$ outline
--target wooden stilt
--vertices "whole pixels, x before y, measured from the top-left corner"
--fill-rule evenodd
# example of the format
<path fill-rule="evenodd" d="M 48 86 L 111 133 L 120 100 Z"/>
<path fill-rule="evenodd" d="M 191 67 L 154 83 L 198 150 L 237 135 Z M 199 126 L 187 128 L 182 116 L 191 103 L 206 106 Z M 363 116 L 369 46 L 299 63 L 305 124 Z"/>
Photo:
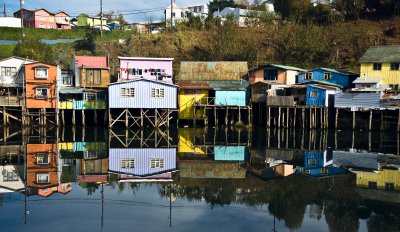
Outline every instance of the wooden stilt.
<path fill-rule="evenodd" d="M 282 127 L 281 126 L 281 107 L 279 107 L 278 110 L 278 128 Z"/>
<path fill-rule="evenodd" d="M 47 115 L 46 108 L 44 108 L 43 111 L 43 125 L 46 126 L 47 124 Z"/>
<path fill-rule="evenodd" d="M 329 129 L 329 108 L 325 108 L 325 113 L 324 111 L 325 117 L 325 128 L 328 129 Z"/>
<path fill-rule="evenodd" d="M 319 124 L 320 129 L 322 129 L 324 124 L 323 121 L 323 109 L 325 108 L 319 108 L 319 113 L 320 117 Z"/>
<path fill-rule="evenodd" d="M 248 115 L 249 125 L 251 126 L 253 123 L 253 118 L 252 111 L 251 113 L 252 108 L 250 105 L 248 108 Z"/>
<path fill-rule="evenodd" d="M 167 128 L 171 127 L 170 126 L 170 109 L 167 109 Z"/>
<path fill-rule="evenodd" d="M 156 108 L 155 110 L 155 114 L 154 123 L 155 127 L 158 127 L 159 125 L 157 114 L 158 114 L 158 110 Z"/>
<path fill-rule="evenodd" d="M 288 106 L 286 109 L 286 128 L 290 127 L 289 126 L 289 114 L 290 112 Z"/>
<path fill-rule="evenodd" d="M 338 129 L 338 122 L 339 110 L 340 109 L 336 108 L 335 119 L 335 129 Z"/>
<path fill-rule="evenodd" d="M 225 120 L 225 125 L 228 126 L 228 107 L 226 107 L 226 111 Z"/>
<path fill-rule="evenodd" d="M 218 125 L 218 120 L 216 107 L 214 107 L 214 122 L 216 128 Z"/>
<path fill-rule="evenodd" d="M 56 117 L 56 122 L 55 120 L 56 126 L 59 126 L 59 109 L 56 109 L 56 113 L 55 111 L 56 114 L 55 119 Z"/>
<path fill-rule="evenodd" d="M 271 113 L 271 109 L 268 105 L 267 119 L 267 126 L 269 129 L 271 125 L 270 120 L 271 116 L 270 118 Z"/>
<path fill-rule="evenodd" d="M 384 111 L 380 110 L 380 129 L 381 131 L 384 130 L 384 123 L 383 112 Z"/>
<path fill-rule="evenodd" d="M 352 129 L 355 130 L 356 122 L 356 111 L 353 111 L 353 115 L 352 113 L 353 117 L 352 118 L 353 122 Z"/>
<path fill-rule="evenodd" d="M 65 111 L 63 108 L 61 111 L 62 123 L 62 125 L 65 125 Z"/>
<path fill-rule="evenodd" d="M 204 112 L 205 115 L 204 120 L 204 124 L 206 128 L 208 125 L 208 121 L 209 113 L 207 109 L 207 107 L 205 107 Z"/>
<path fill-rule="evenodd" d="M 296 124 L 297 114 L 296 116 L 297 112 L 297 108 L 295 107 L 293 108 L 294 112 L 294 117 L 293 122 L 292 126 L 293 124 L 293 128 L 296 128 Z"/>
<path fill-rule="evenodd" d="M 72 110 L 72 125 L 75 126 L 76 124 L 76 115 L 74 114 L 76 114 L 75 110 Z"/>
<path fill-rule="evenodd" d="M 144 126 L 144 120 L 143 109 L 140 109 L 140 115 L 141 119 L 140 117 L 141 121 L 140 124 L 142 129 Z"/>
<path fill-rule="evenodd" d="M 308 123 L 310 128 L 312 128 L 313 125 L 312 120 L 312 108 L 311 107 L 307 109 L 309 109 L 309 123 Z"/>
<path fill-rule="evenodd" d="M 240 125 L 241 121 L 241 109 L 239 105 L 238 109 L 239 107 L 238 112 L 238 122 Z"/>
<path fill-rule="evenodd" d="M 94 124 L 97 125 L 98 124 L 97 111 L 95 108 L 94 113 Z"/>
<path fill-rule="evenodd" d="M 303 130 L 305 127 L 306 113 L 305 115 L 306 111 L 305 113 L 305 108 L 302 108 L 302 126 Z"/>
<path fill-rule="evenodd" d="M 372 125 L 373 113 L 372 109 L 370 110 L 369 121 L 369 127 L 368 128 L 370 132 L 372 129 Z"/>
<path fill-rule="evenodd" d="M 398 117 L 397 128 L 397 132 L 399 132 L 400 130 L 400 108 L 398 111 Z"/>
<path fill-rule="evenodd" d="M 85 124 L 85 111 L 83 110 L 81 110 L 82 118 L 82 126 L 86 125 Z"/>
<path fill-rule="evenodd" d="M 125 109 L 125 127 L 128 128 L 129 126 L 128 110 L 129 109 Z"/>

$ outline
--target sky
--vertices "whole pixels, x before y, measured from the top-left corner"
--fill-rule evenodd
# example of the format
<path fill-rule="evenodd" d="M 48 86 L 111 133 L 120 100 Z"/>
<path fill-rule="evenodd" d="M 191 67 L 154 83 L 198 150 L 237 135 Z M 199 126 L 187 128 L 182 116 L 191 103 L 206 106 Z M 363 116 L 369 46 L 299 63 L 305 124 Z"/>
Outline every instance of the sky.
<path fill-rule="evenodd" d="M 108 12 L 112 10 L 119 11 L 124 15 L 125 20 L 131 23 L 135 22 L 154 21 L 164 19 L 164 10 L 171 2 L 171 0 L 103 0 L 103 12 Z M 31 10 L 35 9 L 44 8 L 52 13 L 61 10 L 67 13 L 73 18 L 81 13 L 85 13 L 89 15 L 95 15 L 99 13 L 100 9 L 100 0 L 24 0 L 24 8 Z M 19 10 L 19 0 L 0 0 L 1 5 L 2 4 L 0 12 L 3 13 L 3 6 L 6 5 L 6 9 L 7 15 L 11 16 L 13 12 Z M 180 6 L 187 6 L 201 4 L 206 4 L 211 0 L 176 0 L 175 3 Z"/>

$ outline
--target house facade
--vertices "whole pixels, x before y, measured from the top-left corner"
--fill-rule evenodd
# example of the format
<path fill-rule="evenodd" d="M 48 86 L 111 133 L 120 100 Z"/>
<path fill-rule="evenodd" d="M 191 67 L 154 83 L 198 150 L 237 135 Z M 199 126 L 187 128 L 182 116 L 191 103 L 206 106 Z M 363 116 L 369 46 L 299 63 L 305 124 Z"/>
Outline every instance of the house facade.
<path fill-rule="evenodd" d="M 85 14 L 81 14 L 76 17 L 78 22 L 77 23 L 78 26 L 81 27 L 87 27 L 87 26 L 91 27 L 102 26 L 100 25 L 106 26 L 107 24 L 107 19 L 103 17 L 102 19 L 99 17 L 92 17 Z"/>
<path fill-rule="evenodd" d="M 43 109 L 47 108 L 52 109 L 56 109 L 58 102 L 58 95 L 60 84 L 61 74 L 61 70 L 58 66 L 41 62 L 33 62 L 35 63 L 25 64 L 25 78 L 26 82 L 25 86 L 26 94 L 26 108 L 31 109 Z"/>
<path fill-rule="evenodd" d="M 254 25 L 258 22 L 258 18 L 264 14 L 274 12 L 273 9 L 273 5 L 272 8 L 269 4 L 265 7 L 266 11 L 262 11 L 243 9 L 239 8 L 225 7 L 224 9 L 219 12 L 218 11 L 214 12 L 213 13 L 213 17 L 221 19 L 222 24 L 227 18 L 232 17 L 234 18 L 240 27 L 245 27 L 250 25 Z"/>
<path fill-rule="evenodd" d="M 63 11 L 58 11 L 60 12 L 55 13 L 55 21 L 57 25 L 57 28 L 62 29 L 71 29 L 72 27 L 70 22 L 70 18 L 69 14 L 68 14 Z"/>
<path fill-rule="evenodd" d="M 109 62 L 108 57 L 98 56 L 74 56 L 72 61 L 73 69 L 75 77 L 75 81 L 74 86 L 76 87 L 106 89 L 110 81 L 110 73 Z"/>
<path fill-rule="evenodd" d="M 302 72 L 298 74 L 297 83 L 304 83 L 313 80 L 320 81 L 324 81 L 326 82 L 335 84 L 340 85 L 344 88 L 350 88 L 354 87 L 354 81 L 359 75 L 355 73 L 345 71 L 341 71 L 327 68 L 318 68 L 308 72 Z"/>
<path fill-rule="evenodd" d="M 183 21 L 187 21 L 189 18 L 193 16 L 198 17 L 203 17 L 203 18 L 207 17 L 209 11 L 208 8 L 207 4 L 199 5 L 184 6 L 180 6 L 174 3 L 172 3 L 172 8 L 170 4 L 164 11 L 164 18 L 167 23 L 167 24 L 171 22 L 171 12 L 172 10 L 173 26 L 177 22 Z"/>
<path fill-rule="evenodd" d="M 172 68 L 173 58 L 159 58 L 137 57 L 118 57 L 120 62 L 120 81 L 132 80 L 135 79 L 142 78 L 147 80 L 160 81 L 171 84 L 173 84 Z"/>
<path fill-rule="evenodd" d="M 41 8 L 42 9 L 33 10 L 33 11 L 25 9 L 20 10 L 14 13 L 14 17 L 18 18 L 22 18 L 24 27 L 36 28 L 51 29 L 57 29 L 57 26 L 55 18 L 55 14 L 54 14 L 50 12 L 45 9 Z"/>
<path fill-rule="evenodd" d="M 308 106 L 329 107 L 334 107 L 334 95 L 341 92 L 339 88 L 335 87 L 318 84 L 309 84 L 311 85 L 307 85 L 306 94 L 306 105 Z"/>
<path fill-rule="evenodd" d="M 278 83 L 280 84 L 291 85 L 296 84 L 296 78 L 298 74 L 302 72 L 306 72 L 307 70 L 295 67 L 275 64 L 267 64 L 249 71 L 249 82 L 251 83 L 263 81 L 268 82 Z"/>
<path fill-rule="evenodd" d="M 361 66 L 360 69 L 360 77 L 367 79 L 377 79 L 381 80 L 383 87 L 388 87 L 397 90 L 399 89 L 400 81 L 400 45 L 388 45 L 386 46 L 376 46 L 370 47 L 360 59 L 359 61 Z"/>

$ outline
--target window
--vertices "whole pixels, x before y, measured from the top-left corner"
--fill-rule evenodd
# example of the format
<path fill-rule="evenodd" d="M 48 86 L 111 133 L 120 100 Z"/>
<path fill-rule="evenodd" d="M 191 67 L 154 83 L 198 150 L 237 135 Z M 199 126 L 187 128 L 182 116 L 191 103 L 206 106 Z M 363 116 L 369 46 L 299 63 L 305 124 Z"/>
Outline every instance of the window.
<path fill-rule="evenodd" d="M 49 154 L 47 153 L 38 153 L 37 156 L 37 164 L 49 164 Z"/>
<path fill-rule="evenodd" d="M 48 77 L 48 68 L 35 68 L 35 78 L 40 79 L 47 79 Z"/>
<path fill-rule="evenodd" d="M 325 72 L 324 75 L 324 79 L 326 80 L 330 80 L 331 79 L 331 75 L 333 75 L 329 72 Z"/>
<path fill-rule="evenodd" d="M 320 171 L 321 174 L 327 174 L 328 173 L 327 168 L 321 168 Z"/>
<path fill-rule="evenodd" d="M 393 70 L 398 71 L 399 69 L 400 63 L 391 63 L 390 66 L 390 70 Z"/>
<path fill-rule="evenodd" d="M 385 190 L 388 191 L 394 191 L 394 183 L 385 183 Z"/>
<path fill-rule="evenodd" d="M 309 72 L 305 73 L 305 80 L 311 80 L 312 78 L 312 72 Z"/>
<path fill-rule="evenodd" d="M 45 28 L 45 25 L 44 24 L 40 24 L 39 27 L 41 28 Z"/>
<path fill-rule="evenodd" d="M 18 181 L 19 179 L 19 177 L 17 173 L 13 171 L 9 172 L 11 171 L 7 171 L 3 172 L 3 181 Z"/>
<path fill-rule="evenodd" d="M 135 89 L 133 88 L 121 88 L 121 97 L 134 97 L 135 95 Z"/>
<path fill-rule="evenodd" d="M 310 91 L 309 97 L 312 98 L 317 98 L 318 96 L 318 92 L 316 91 Z"/>
<path fill-rule="evenodd" d="M 68 75 L 64 75 L 66 76 L 63 76 L 63 85 L 72 85 L 72 76 Z"/>
<path fill-rule="evenodd" d="M 48 88 L 36 88 L 36 99 L 47 99 L 48 97 Z"/>
<path fill-rule="evenodd" d="M 96 101 L 97 99 L 97 94 L 95 93 L 84 93 L 84 100 L 89 101 Z"/>
<path fill-rule="evenodd" d="M 129 168 L 135 168 L 135 160 L 133 159 L 124 159 L 126 158 L 120 160 L 121 169 L 122 168 L 124 169 Z"/>
<path fill-rule="evenodd" d="M 371 189 L 377 189 L 377 182 L 375 182 L 369 181 L 368 184 L 368 188 Z"/>
<path fill-rule="evenodd" d="M 1 67 L 1 76 L 14 76 L 16 73 L 16 67 Z"/>
<path fill-rule="evenodd" d="M 399 85 L 397 84 L 390 84 L 389 87 L 390 88 L 393 90 L 399 90 Z"/>
<path fill-rule="evenodd" d="M 308 159 L 308 165 L 315 165 L 316 163 L 316 159 Z"/>
<path fill-rule="evenodd" d="M 129 69 L 129 75 L 139 76 L 143 75 L 143 71 L 144 70 L 135 68 L 133 69 Z"/>
<path fill-rule="evenodd" d="M 164 89 L 152 88 L 151 91 L 151 97 L 154 98 L 164 98 Z"/>
<path fill-rule="evenodd" d="M 154 158 L 150 160 L 151 162 L 151 168 L 164 168 L 164 159 L 158 158 Z"/>
<path fill-rule="evenodd" d="M 373 63 L 373 70 L 381 70 L 382 68 L 382 63 Z"/>
<path fill-rule="evenodd" d="M 97 70 L 91 69 L 93 70 L 88 69 L 87 71 L 86 69 L 86 84 L 92 85 L 90 84 L 100 85 L 101 83 L 101 70 Z"/>
<path fill-rule="evenodd" d="M 37 183 L 40 184 L 45 184 L 49 183 L 49 174 L 47 173 L 41 173 L 37 174 Z"/>
<path fill-rule="evenodd" d="M 278 76 L 278 70 L 276 69 L 265 69 L 264 72 L 264 80 L 277 80 Z"/>

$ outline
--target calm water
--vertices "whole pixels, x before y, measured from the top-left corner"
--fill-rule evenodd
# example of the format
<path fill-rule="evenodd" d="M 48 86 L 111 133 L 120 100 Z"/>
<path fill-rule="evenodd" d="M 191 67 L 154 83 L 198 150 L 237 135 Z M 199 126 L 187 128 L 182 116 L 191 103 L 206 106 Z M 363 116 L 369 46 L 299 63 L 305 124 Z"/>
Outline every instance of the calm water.
<path fill-rule="evenodd" d="M 185 128 L 155 131 L 134 129 L 127 131 L 123 129 L 82 128 L 32 129 L 21 131 L 17 129 L 0 130 L 0 150 L 2 157 L 0 184 L 0 231 L 233 231 L 400 231 L 400 175 L 399 136 L 394 133 L 387 133 L 355 131 L 321 131 L 246 129 Z"/>

